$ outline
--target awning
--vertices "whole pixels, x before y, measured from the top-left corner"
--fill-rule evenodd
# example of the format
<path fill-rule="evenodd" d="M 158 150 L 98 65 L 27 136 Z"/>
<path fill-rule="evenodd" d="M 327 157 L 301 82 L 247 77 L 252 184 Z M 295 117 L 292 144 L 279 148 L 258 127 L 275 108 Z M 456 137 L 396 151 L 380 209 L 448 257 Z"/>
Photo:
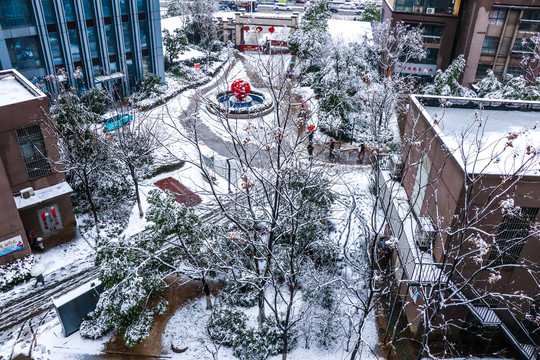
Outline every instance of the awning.
<path fill-rule="evenodd" d="M 14 199 L 17 209 L 21 210 L 60 196 L 72 193 L 74 191 L 66 181 L 60 183 L 41 189 L 33 191 L 35 194 L 26 199 L 20 196 L 15 196 Z"/>
<path fill-rule="evenodd" d="M 119 79 L 124 77 L 124 74 L 120 72 L 116 72 L 109 75 L 104 75 L 96 76 L 95 79 L 96 82 L 102 82 L 112 80 Z"/>

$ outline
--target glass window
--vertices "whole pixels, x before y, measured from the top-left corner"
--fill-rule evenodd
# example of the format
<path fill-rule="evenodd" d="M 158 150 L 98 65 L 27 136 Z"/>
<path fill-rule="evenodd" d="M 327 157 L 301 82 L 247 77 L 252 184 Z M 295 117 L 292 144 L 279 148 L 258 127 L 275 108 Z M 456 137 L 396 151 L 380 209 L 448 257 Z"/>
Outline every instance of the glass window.
<path fill-rule="evenodd" d="M 132 43 L 131 28 L 131 24 L 129 23 L 123 23 L 122 28 L 123 26 L 123 33 L 125 48 L 125 52 L 131 52 L 132 50 Z"/>
<path fill-rule="evenodd" d="M 501 38 L 497 37 L 486 36 L 482 47 L 482 53 L 492 54 L 496 54 L 497 49 L 500 39 Z"/>
<path fill-rule="evenodd" d="M 94 19 L 94 12 L 93 5 L 92 1 L 83 1 L 85 18 L 87 20 Z"/>
<path fill-rule="evenodd" d="M 128 8 L 127 1 L 125 0 L 120 0 L 119 2 L 121 13 L 121 15 L 127 15 L 128 13 Z"/>
<path fill-rule="evenodd" d="M 117 62 L 110 62 L 110 72 L 113 73 L 118 71 L 118 69 Z"/>
<path fill-rule="evenodd" d="M 97 38 L 97 33 L 96 29 L 93 25 L 92 27 L 88 27 L 87 30 L 88 35 L 91 58 L 98 58 L 99 56 L 99 48 Z"/>
<path fill-rule="evenodd" d="M 70 49 L 72 54 L 72 58 L 74 62 L 81 61 L 80 45 L 78 33 L 76 29 L 68 30 L 68 31 L 70 42 Z"/>
<path fill-rule="evenodd" d="M 43 0 L 42 3 L 45 18 L 46 24 L 55 24 L 56 22 L 55 14 L 53 5 L 52 0 Z"/>
<path fill-rule="evenodd" d="M 528 38 L 516 38 L 513 46 L 512 51 L 517 52 L 526 52 L 528 53 L 533 52 L 534 48 L 534 42 Z"/>
<path fill-rule="evenodd" d="M 5 30 L 6 28 L 21 27 L 31 25 L 35 25 L 32 9 L 31 5 L 30 0 L 0 0 L 0 24 Z"/>
<path fill-rule="evenodd" d="M 76 20 L 75 14 L 75 10 L 73 0 L 63 0 L 65 13 L 66 21 L 70 22 Z"/>
<path fill-rule="evenodd" d="M 508 74 L 515 76 L 521 76 L 519 75 L 525 76 L 526 74 L 526 70 L 521 67 L 508 67 L 507 71 L 507 75 Z"/>
<path fill-rule="evenodd" d="M 148 49 L 148 33 L 147 20 L 141 20 L 139 21 L 140 31 L 140 37 L 141 49 Z"/>
<path fill-rule="evenodd" d="M 6 43 L 13 68 L 21 69 L 36 69 L 41 68 L 42 57 L 39 46 L 39 41 L 37 36 L 31 36 L 27 37 L 23 37 L 10 39 L 6 39 Z"/>
<path fill-rule="evenodd" d="M 150 60 L 149 56 L 144 56 L 143 59 L 143 74 L 149 73 L 150 71 Z"/>
<path fill-rule="evenodd" d="M 525 10 L 523 13 L 522 19 L 519 28 L 520 31 L 529 32 L 536 32 L 540 31 L 540 10 Z"/>
<path fill-rule="evenodd" d="M 30 179 L 34 179 L 50 173 L 50 166 L 48 161 L 42 134 L 41 130 L 39 125 L 33 125 L 28 127 L 17 129 L 17 134 L 21 150 L 27 170 Z"/>
<path fill-rule="evenodd" d="M 111 17 L 112 15 L 112 5 L 111 0 L 102 0 L 103 12 L 103 16 L 106 17 Z"/>
<path fill-rule="evenodd" d="M 496 242 L 492 248 L 489 259 L 494 261 L 499 264 L 516 264 L 523 246 L 530 234 L 531 225 L 538 215 L 539 208 L 522 207 L 519 214 L 513 215 L 506 215 L 499 227 L 496 239 Z"/>
<path fill-rule="evenodd" d="M 49 42 L 51 47 L 53 59 L 53 62 L 55 66 L 64 64 L 60 43 L 59 34 L 58 32 L 49 32 Z"/>
<path fill-rule="evenodd" d="M 507 13 L 507 9 L 492 9 L 489 16 L 489 24 L 494 25 L 504 25 Z"/>
<path fill-rule="evenodd" d="M 105 25 L 106 38 L 108 47 L 108 51 L 109 55 L 116 55 L 116 41 L 113 26 L 112 24 L 108 24 L 110 25 Z"/>
<path fill-rule="evenodd" d="M 138 13 L 142 13 L 146 12 L 146 5 L 144 0 L 137 0 L 137 9 Z"/>
<path fill-rule="evenodd" d="M 477 79 L 481 79 L 486 77 L 487 75 L 487 71 L 491 69 L 492 69 L 492 65 L 482 64 L 478 64 L 478 65 L 475 77 Z"/>

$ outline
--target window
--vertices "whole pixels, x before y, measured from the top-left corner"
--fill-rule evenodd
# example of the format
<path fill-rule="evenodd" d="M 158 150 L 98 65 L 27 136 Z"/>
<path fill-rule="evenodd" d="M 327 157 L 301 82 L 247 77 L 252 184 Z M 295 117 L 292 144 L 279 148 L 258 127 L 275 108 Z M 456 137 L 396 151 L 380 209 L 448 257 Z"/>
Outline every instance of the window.
<path fill-rule="evenodd" d="M 87 20 L 94 19 L 94 13 L 92 1 L 83 1 L 84 9 L 84 13 L 86 21 Z"/>
<path fill-rule="evenodd" d="M 123 29 L 123 35 L 124 39 L 125 51 L 126 53 L 132 51 L 132 42 L 131 37 L 132 39 L 131 32 L 131 24 L 127 23 L 123 23 L 122 25 Z"/>
<path fill-rule="evenodd" d="M 492 69 L 492 65 L 482 64 L 478 64 L 478 65 L 475 77 L 477 79 L 482 79 L 486 77 L 487 75 L 487 71 Z"/>
<path fill-rule="evenodd" d="M 526 74 L 526 70 L 521 67 L 508 67 L 507 71 L 507 75 L 508 74 L 515 76 L 525 76 Z"/>
<path fill-rule="evenodd" d="M 429 174 L 431 169 L 431 160 L 424 154 L 419 164 L 411 197 L 411 200 L 415 214 L 420 215 L 429 178 Z"/>
<path fill-rule="evenodd" d="M 141 49 L 148 49 L 148 32 L 147 21 L 145 20 L 141 20 L 139 21 L 140 31 L 140 39 Z"/>
<path fill-rule="evenodd" d="M 489 24 L 492 25 L 504 25 L 507 13 L 507 9 L 492 9 L 489 16 Z"/>
<path fill-rule="evenodd" d="M 78 33 L 76 29 L 68 30 L 68 31 L 70 42 L 70 49 L 72 54 L 72 58 L 74 62 L 82 61 L 81 60 L 81 58 L 80 45 Z"/>
<path fill-rule="evenodd" d="M 144 0 L 137 0 L 137 10 L 139 13 L 143 13 L 146 12 L 146 5 Z"/>
<path fill-rule="evenodd" d="M 34 19 L 32 11 L 32 6 L 30 0 L 2 0 L 0 3 L 0 26 L 5 29 L 8 28 L 22 27 L 24 26 L 35 25 Z"/>
<path fill-rule="evenodd" d="M 108 49 L 108 54 L 111 55 L 116 55 L 116 42 L 114 30 L 112 24 L 108 24 L 110 25 L 105 25 L 106 41 L 107 39 Z"/>
<path fill-rule="evenodd" d="M 52 0 L 43 0 L 42 3 L 46 24 L 55 24 L 56 22 L 55 14 L 53 5 Z"/>
<path fill-rule="evenodd" d="M 103 16 L 106 17 L 111 17 L 112 15 L 112 5 L 111 0 L 104 0 L 102 1 L 103 11 Z"/>
<path fill-rule="evenodd" d="M 40 126 L 38 125 L 34 125 L 16 130 L 21 150 L 27 170 L 30 179 L 34 179 L 50 173 L 50 166 L 48 161 Z"/>
<path fill-rule="evenodd" d="M 48 234 L 55 231 L 62 229 L 62 222 L 59 210 L 57 204 L 54 204 L 37 210 L 38 215 L 41 227 L 43 234 Z"/>
<path fill-rule="evenodd" d="M 519 28 L 519 31 L 528 32 L 536 32 L 540 31 L 540 10 L 524 10 L 523 14 Z"/>
<path fill-rule="evenodd" d="M 91 56 L 92 59 L 100 57 L 99 56 L 99 48 L 97 40 L 97 35 L 96 28 L 93 26 L 87 28 L 87 32 L 89 41 L 89 44 Z"/>
<path fill-rule="evenodd" d="M 531 225 L 538 215 L 539 208 L 522 207 L 519 214 L 511 215 L 506 215 L 499 227 L 495 244 L 492 248 L 489 259 L 499 264 L 516 264 L 522 249 L 530 234 Z"/>
<path fill-rule="evenodd" d="M 497 50 L 500 39 L 501 38 L 497 37 L 486 36 L 482 47 L 482 53 L 493 54 L 495 54 Z"/>
<path fill-rule="evenodd" d="M 22 37 L 10 39 L 6 39 L 6 43 L 13 68 L 22 69 L 37 69 L 41 68 L 41 53 L 39 47 L 39 41 L 37 36 L 30 36 L 26 37 Z"/>
<path fill-rule="evenodd" d="M 444 27 L 444 25 L 424 24 L 420 27 L 422 27 L 422 37 L 425 44 L 436 44 L 436 45 L 441 43 L 441 38 L 443 33 Z"/>
<path fill-rule="evenodd" d="M 514 52 L 530 53 L 533 52 L 535 44 L 534 43 L 531 39 L 527 38 L 516 38 L 512 50 Z"/>
<path fill-rule="evenodd" d="M 76 20 L 75 15 L 75 10 L 73 2 L 73 0 L 63 0 L 64 5 L 65 15 L 66 21 L 70 22 Z"/>
<path fill-rule="evenodd" d="M 52 52 L 53 60 L 53 62 L 55 66 L 64 64 L 60 43 L 59 36 L 58 32 L 49 32 L 49 40 Z"/>

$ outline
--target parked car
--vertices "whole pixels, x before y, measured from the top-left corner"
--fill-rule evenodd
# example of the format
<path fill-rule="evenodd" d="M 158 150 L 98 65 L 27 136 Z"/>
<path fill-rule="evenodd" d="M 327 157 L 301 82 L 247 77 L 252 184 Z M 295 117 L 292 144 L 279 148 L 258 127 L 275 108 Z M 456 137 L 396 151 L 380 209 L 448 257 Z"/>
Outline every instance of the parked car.
<path fill-rule="evenodd" d="M 356 10 L 356 6 L 352 3 L 346 3 L 341 5 L 337 8 L 340 10 Z"/>
<path fill-rule="evenodd" d="M 274 7 L 274 10 L 279 11 L 292 11 L 292 8 L 286 4 L 280 3 L 276 3 Z"/>
<path fill-rule="evenodd" d="M 129 114 L 118 114 L 107 118 L 103 119 L 104 131 L 113 131 L 121 127 L 129 122 L 133 119 L 133 116 Z"/>

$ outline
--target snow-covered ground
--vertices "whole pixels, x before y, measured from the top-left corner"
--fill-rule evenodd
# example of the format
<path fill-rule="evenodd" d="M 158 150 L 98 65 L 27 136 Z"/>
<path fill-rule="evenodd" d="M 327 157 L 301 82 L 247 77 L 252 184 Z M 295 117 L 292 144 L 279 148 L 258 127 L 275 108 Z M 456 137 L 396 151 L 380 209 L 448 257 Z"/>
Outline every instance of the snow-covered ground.
<path fill-rule="evenodd" d="M 190 138 L 179 135 L 185 131 L 185 117 L 197 112 L 200 101 L 201 91 L 194 89 L 182 92 L 163 105 L 150 110 L 149 117 L 161 122 L 163 148 L 157 154 L 158 158 L 172 158 L 188 160 L 182 168 L 143 181 L 140 187 L 143 209 L 146 213 L 148 206 L 146 199 L 150 190 L 157 188 L 154 183 L 163 178 L 172 177 L 200 196 L 203 202 L 200 206 L 204 207 L 211 203 L 210 188 L 197 167 L 189 162 L 198 162 L 198 153 Z M 185 344 L 189 349 L 183 354 L 168 353 L 172 359 L 183 359 L 190 360 L 212 358 L 211 352 L 216 350 L 203 331 L 210 312 L 204 310 L 204 300 L 196 300 L 182 308 L 171 318 L 163 335 L 163 349 L 170 349 L 170 343 Z M 34 358 L 55 360 L 87 358 L 100 353 L 109 339 L 108 337 L 94 341 L 81 338 L 78 332 L 66 338 L 62 334 L 61 327 L 53 312 L 48 312 L 42 324 L 34 323 L 35 337 L 32 353 Z M 334 183 L 333 190 L 340 196 L 332 210 L 335 228 L 334 239 L 342 243 L 346 240 L 339 235 L 346 226 L 350 226 L 349 238 L 359 237 L 358 217 L 352 216 L 350 224 L 343 221 L 351 212 L 351 198 L 355 198 L 357 212 L 369 208 L 368 184 L 370 175 L 360 167 L 348 166 L 329 168 Z M 49 250 L 36 256 L 36 261 L 45 266 L 45 279 L 72 264 L 78 264 L 82 267 L 91 267 L 95 244 L 95 240 L 78 236 L 74 241 Z M 202 88 L 209 89 L 220 87 L 227 89 L 231 82 L 238 78 L 250 79 L 249 73 L 261 66 L 273 66 L 279 72 L 284 72 L 290 61 L 290 55 L 273 56 L 269 55 L 245 54 L 243 62 L 238 60 L 224 76 L 217 74 L 211 82 Z M 345 338 L 340 340 L 327 349 L 312 346 L 309 350 L 298 344 L 290 353 L 288 358 L 294 360 L 307 359 L 346 359 Z M 33 335 L 25 328 L 20 339 L 16 341 L 15 328 L 10 336 L 0 337 L 4 345 L 0 350 L 0 359 L 7 358 L 13 353 L 28 354 Z M 370 30 L 369 23 L 345 22 L 330 20 L 329 25 L 332 35 L 346 36 L 347 41 L 353 41 L 359 36 L 365 36 Z M 377 327 L 371 313 L 363 333 L 364 345 L 362 349 L 362 359 L 376 359 L 372 351 L 378 342 Z M 204 111 L 198 111 L 200 119 L 214 135 L 226 142 L 228 135 L 213 118 Z M 122 235 L 129 236 L 143 229 L 146 225 L 144 218 L 140 218 L 136 204 L 133 209 L 127 226 Z M 317 104 L 312 89 L 300 88 L 297 94 L 306 102 L 314 114 Z M 32 282 L 17 287 L 9 292 L 0 294 L 0 303 L 11 295 L 31 290 Z M 167 94 L 172 94 L 185 85 L 173 78 L 168 78 Z M 162 21 L 162 27 L 171 30 L 181 25 L 181 19 L 169 18 Z M 208 156 L 220 156 L 212 148 L 212 143 L 202 140 L 202 152 Z M 227 181 L 217 175 L 216 190 L 227 193 Z M 231 349 L 219 348 L 219 359 L 234 359 Z M 185 59 L 200 56 L 198 50 L 192 49 L 185 53 Z M 254 323 L 256 309 L 246 309 L 246 313 Z M 316 142 L 326 142 L 326 136 L 316 132 Z M 277 32 L 276 37 L 286 37 L 285 30 Z M 268 123 L 274 113 L 260 120 Z M 239 128 L 248 124 L 247 120 L 238 124 Z M 316 125 L 317 120 L 315 115 L 310 119 Z M 277 360 L 281 356 L 274 356 L 271 360 Z M 252 83 L 261 80 L 253 78 Z"/>

